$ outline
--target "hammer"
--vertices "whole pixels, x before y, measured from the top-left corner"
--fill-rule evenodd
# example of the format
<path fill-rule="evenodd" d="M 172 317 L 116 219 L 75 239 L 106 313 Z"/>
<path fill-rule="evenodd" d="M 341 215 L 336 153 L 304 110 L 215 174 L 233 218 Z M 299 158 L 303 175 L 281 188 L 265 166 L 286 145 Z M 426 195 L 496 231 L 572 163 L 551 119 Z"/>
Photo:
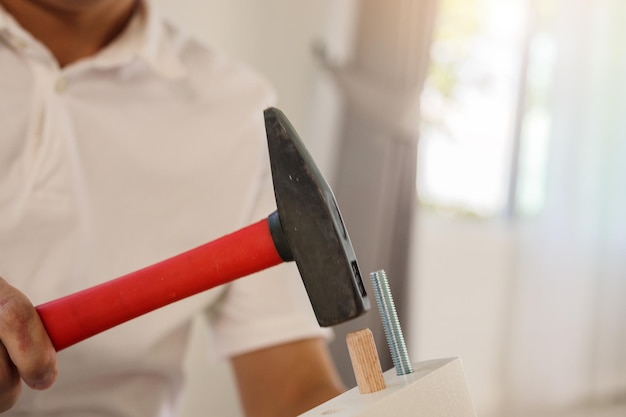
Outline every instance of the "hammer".
<path fill-rule="evenodd" d="M 318 322 L 322 326 L 327 327 L 355 318 L 369 309 L 369 303 L 353 248 L 336 203 L 333 193 L 285 115 L 279 109 L 269 108 L 264 113 L 272 177 L 277 210 L 266 218 L 225 236 L 158 263 L 98 285 L 40 305 L 36 309 L 57 351 L 144 314 L 179 300 L 284 262 L 295 260 Z"/>

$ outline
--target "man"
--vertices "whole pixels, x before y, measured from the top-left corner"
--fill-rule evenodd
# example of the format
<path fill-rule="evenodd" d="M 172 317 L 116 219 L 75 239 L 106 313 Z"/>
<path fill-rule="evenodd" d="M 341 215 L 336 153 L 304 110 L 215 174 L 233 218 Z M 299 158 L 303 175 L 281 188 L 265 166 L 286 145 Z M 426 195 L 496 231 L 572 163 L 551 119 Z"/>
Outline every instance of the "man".
<path fill-rule="evenodd" d="M 0 0 L 0 273 L 6 280 L 0 280 L 0 410 L 22 416 L 54 415 L 73 416 L 158 416 L 175 414 L 182 376 L 181 366 L 192 316 L 204 310 L 210 317 L 217 353 L 231 359 L 246 416 L 294 416 L 340 393 L 342 388 L 325 348 L 324 333 L 316 325 L 306 297 L 292 267 L 284 265 L 166 307 L 83 342 L 56 355 L 34 309 L 36 305 L 141 268 L 234 230 L 273 211 L 272 189 L 267 170 L 262 112 L 272 101 L 271 91 L 260 78 L 185 36 L 174 26 L 164 23 L 146 3 L 130 0 Z M 21 379 L 30 387 L 21 392 Z"/>

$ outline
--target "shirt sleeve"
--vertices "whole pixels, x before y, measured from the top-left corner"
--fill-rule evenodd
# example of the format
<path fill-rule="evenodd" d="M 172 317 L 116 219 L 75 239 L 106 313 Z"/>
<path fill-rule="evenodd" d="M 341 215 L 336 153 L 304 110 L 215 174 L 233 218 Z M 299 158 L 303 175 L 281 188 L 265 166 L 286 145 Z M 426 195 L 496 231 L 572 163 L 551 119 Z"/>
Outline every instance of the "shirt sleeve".
<path fill-rule="evenodd" d="M 331 336 L 330 330 L 319 327 L 312 311 L 308 297 L 293 264 L 284 264 L 240 280 L 232 284 L 212 316 L 215 352 L 222 359 L 292 341 L 310 338 Z"/>

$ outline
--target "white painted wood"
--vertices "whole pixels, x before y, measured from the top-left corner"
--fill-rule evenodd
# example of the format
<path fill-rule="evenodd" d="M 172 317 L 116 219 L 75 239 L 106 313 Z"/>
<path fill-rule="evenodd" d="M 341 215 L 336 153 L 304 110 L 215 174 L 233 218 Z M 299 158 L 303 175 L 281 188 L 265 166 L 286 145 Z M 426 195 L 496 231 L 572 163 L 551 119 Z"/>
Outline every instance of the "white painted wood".
<path fill-rule="evenodd" d="M 337 417 L 379 417 L 383 416 L 408 417 L 477 417 L 474 408 L 464 374 L 460 359 L 456 358 L 449 358 L 413 363 L 414 373 L 404 376 L 397 376 L 394 368 L 384 373 L 387 389 L 371 394 L 360 394 L 357 387 L 301 415 L 300 417 L 330 416 Z"/>

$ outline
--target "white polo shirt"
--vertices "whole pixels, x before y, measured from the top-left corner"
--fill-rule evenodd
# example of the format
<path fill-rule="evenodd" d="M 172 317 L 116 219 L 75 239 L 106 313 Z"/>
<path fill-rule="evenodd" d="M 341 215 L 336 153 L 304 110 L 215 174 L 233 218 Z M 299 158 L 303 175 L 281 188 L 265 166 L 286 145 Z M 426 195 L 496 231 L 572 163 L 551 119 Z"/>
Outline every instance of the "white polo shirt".
<path fill-rule="evenodd" d="M 263 79 L 187 36 L 145 7 L 116 41 L 96 56 L 60 69 L 48 50 L 0 8 L 0 275 L 26 294 L 36 305 L 125 274 L 217 238 L 264 217 L 275 209 L 268 161 L 262 111 L 273 102 L 271 90 Z M 151 313 L 59 352 L 59 379 L 50 391 L 37 392 L 26 389 L 9 415 L 102 416 L 165 416 L 174 411 L 182 381 L 182 363 L 192 316 L 205 309 L 210 314 L 216 353 L 225 357 L 282 342 L 325 334 L 318 328 L 294 264 L 286 264 L 190 298 Z"/>

